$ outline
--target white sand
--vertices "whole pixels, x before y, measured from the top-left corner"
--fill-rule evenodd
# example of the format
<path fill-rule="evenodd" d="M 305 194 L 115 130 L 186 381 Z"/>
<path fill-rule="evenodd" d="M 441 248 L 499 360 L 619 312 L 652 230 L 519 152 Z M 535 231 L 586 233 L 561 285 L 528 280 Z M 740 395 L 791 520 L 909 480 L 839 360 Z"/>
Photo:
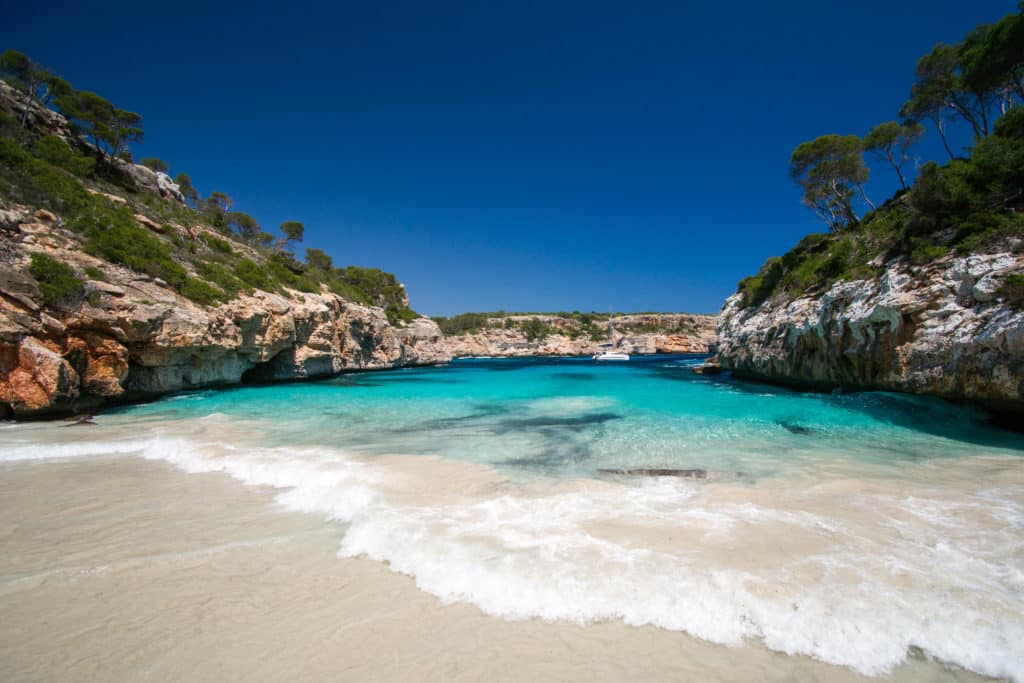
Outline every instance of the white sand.
<path fill-rule="evenodd" d="M 868 680 L 847 669 L 773 652 L 755 643 L 733 648 L 706 643 L 678 632 L 606 622 L 588 626 L 532 620 L 512 622 L 490 617 L 466 604 L 446 605 L 416 588 L 412 579 L 366 559 L 337 559 L 344 528 L 317 515 L 284 511 L 273 503 L 270 490 L 246 487 L 222 474 L 188 475 L 164 463 L 124 457 L 0 465 L 0 681 L 15 681 L 558 680 L 827 681 Z M 917 657 L 885 678 L 898 681 L 979 680 L 974 675 Z"/>

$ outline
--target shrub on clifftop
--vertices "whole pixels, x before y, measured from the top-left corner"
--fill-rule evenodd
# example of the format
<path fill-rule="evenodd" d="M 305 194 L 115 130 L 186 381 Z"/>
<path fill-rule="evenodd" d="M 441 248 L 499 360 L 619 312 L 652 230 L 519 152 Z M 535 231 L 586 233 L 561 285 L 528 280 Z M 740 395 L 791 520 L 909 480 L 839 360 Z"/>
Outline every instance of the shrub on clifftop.
<path fill-rule="evenodd" d="M 38 282 L 44 302 L 48 307 L 55 308 L 71 302 L 82 294 L 84 284 L 71 267 L 64 263 L 46 254 L 37 253 L 32 255 L 29 270 L 32 275 Z"/>

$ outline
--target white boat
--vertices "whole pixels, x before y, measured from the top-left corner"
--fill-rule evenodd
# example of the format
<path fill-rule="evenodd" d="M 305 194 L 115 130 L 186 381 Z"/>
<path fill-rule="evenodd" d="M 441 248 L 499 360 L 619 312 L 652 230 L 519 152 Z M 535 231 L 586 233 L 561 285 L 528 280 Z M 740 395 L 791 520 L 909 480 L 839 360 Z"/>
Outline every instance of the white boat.
<path fill-rule="evenodd" d="M 617 350 L 614 335 L 613 319 L 609 316 L 609 335 L 610 343 L 599 345 L 603 350 L 593 356 L 593 361 L 629 361 L 630 357 L 627 353 Z"/>
<path fill-rule="evenodd" d="M 630 360 L 630 356 L 625 352 L 611 350 L 613 351 L 604 351 L 593 356 L 593 360 L 598 361 L 626 361 Z"/>

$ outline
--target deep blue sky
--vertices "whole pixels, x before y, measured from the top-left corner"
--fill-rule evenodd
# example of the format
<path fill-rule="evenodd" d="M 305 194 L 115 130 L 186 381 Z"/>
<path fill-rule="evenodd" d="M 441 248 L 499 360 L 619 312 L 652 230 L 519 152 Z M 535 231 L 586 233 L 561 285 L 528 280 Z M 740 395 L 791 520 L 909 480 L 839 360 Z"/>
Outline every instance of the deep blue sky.
<path fill-rule="evenodd" d="M 409 287 L 413 308 L 433 316 L 475 310 L 717 310 L 739 280 L 810 232 L 822 230 L 787 174 L 788 155 L 799 142 L 827 132 L 864 134 L 875 123 L 894 118 L 912 82 L 915 60 L 939 41 L 954 42 L 973 27 L 1016 10 L 1017 0 L 925 0 L 834 2 L 477 2 L 224 3 L 217 9 L 191 3 L 5 3 L 0 48 L 15 47 L 59 72 L 80 89 L 91 89 L 144 116 L 146 135 L 135 156 L 158 156 L 191 175 L 200 192 L 224 191 L 269 229 L 291 218 L 306 223 L 306 243 L 331 253 L 336 263 L 375 266 L 394 272 Z M 870 192 L 880 201 L 895 189 L 894 173 L 875 161 Z M 930 129 L 920 156 L 939 159 L 937 135 Z"/>

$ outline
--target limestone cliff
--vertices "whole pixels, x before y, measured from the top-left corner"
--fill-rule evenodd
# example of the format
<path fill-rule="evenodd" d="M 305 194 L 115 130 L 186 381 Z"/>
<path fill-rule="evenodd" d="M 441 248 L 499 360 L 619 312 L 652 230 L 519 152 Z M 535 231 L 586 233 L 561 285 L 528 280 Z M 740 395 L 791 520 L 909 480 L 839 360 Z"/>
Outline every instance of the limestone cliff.
<path fill-rule="evenodd" d="M 445 337 L 446 348 L 453 357 L 487 356 L 496 357 L 525 356 L 567 356 L 594 355 L 602 349 L 598 345 L 608 342 L 608 320 L 593 323 L 593 335 L 589 334 L 579 320 L 558 315 L 506 315 L 491 317 L 482 329 L 466 334 L 450 334 Z M 632 314 L 616 317 L 614 321 L 616 344 L 619 349 L 632 354 L 677 353 L 707 353 L 715 350 L 715 316 L 682 314 Z M 545 330 L 538 336 L 529 336 L 523 328 L 524 323 L 536 320 Z"/>
<path fill-rule="evenodd" d="M 187 389 L 235 384 L 244 381 L 273 381 L 327 376 L 348 370 L 362 370 L 444 362 L 450 358 L 437 325 L 429 319 L 417 319 L 403 326 L 390 324 L 382 308 L 353 304 L 323 287 L 319 293 L 251 291 L 218 306 L 201 306 L 182 296 L 164 282 L 82 252 L 79 236 L 61 228 L 57 217 L 42 210 L 31 216 L 28 207 L 13 207 L 0 214 L 0 416 L 29 417 L 91 409 L 109 402 L 136 400 Z M 38 283 L 29 273 L 30 257 L 43 252 L 70 266 L 87 281 L 77 299 L 55 307 L 46 306 Z"/>
<path fill-rule="evenodd" d="M 779 295 L 744 309 L 742 293 L 728 298 L 719 319 L 719 355 L 723 366 L 741 375 L 772 381 L 828 388 L 835 387 L 903 391 L 977 403 L 1003 413 L 1024 413 L 1024 313 L 1004 301 L 998 292 L 1007 275 L 1024 273 L 1024 257 L 1017 253 L 1007 252 L 962 257 L 946 256 L 919 268 L 902 258 L 887 262 L 880 277 L 835 283 L 824 294 L 804 296 Z"/>

